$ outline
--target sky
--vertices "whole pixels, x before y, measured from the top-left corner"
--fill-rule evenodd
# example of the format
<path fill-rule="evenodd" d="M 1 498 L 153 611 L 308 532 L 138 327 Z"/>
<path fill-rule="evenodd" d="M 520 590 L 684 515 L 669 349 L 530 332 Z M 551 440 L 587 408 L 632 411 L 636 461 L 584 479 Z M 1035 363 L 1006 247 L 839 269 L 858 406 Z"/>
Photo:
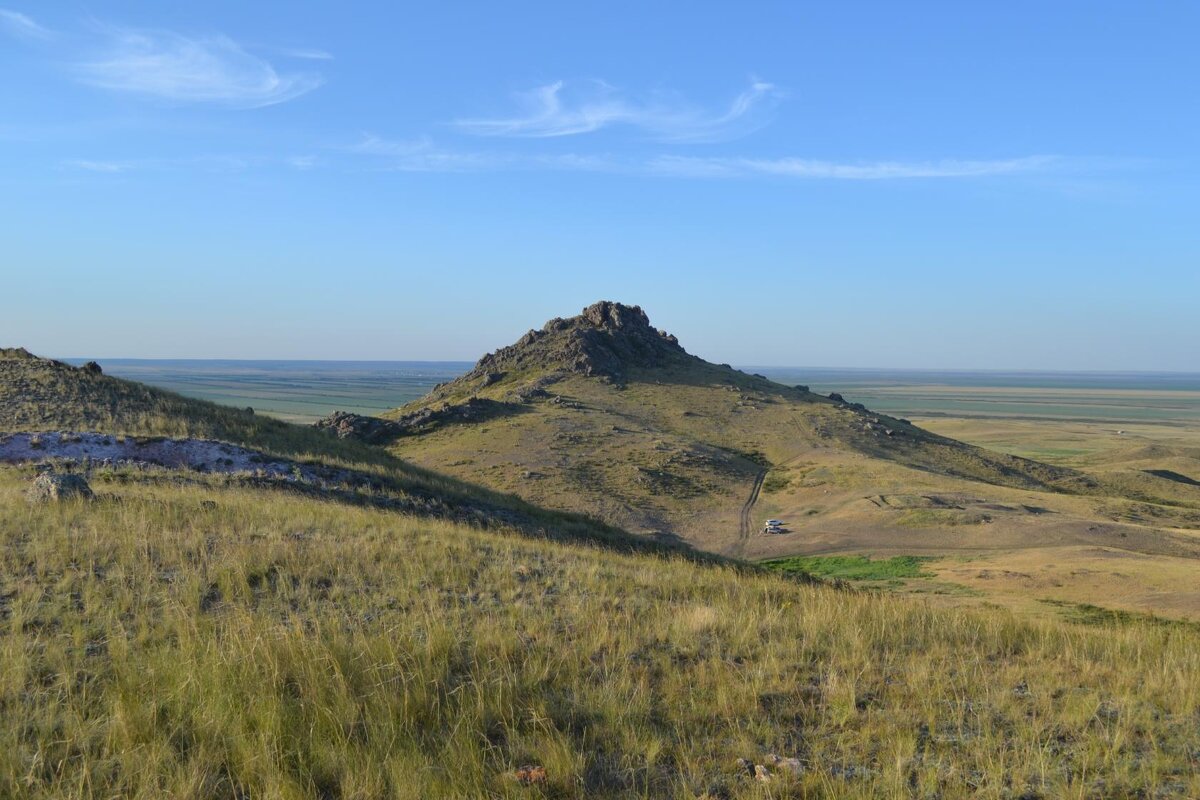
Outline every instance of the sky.
<path fill-rule="evenodd" d="M 0 343 L 52 356 L 469 360 L 602 298 L 637 304 L 692 352 L 717 362 L 845 367 L 1200 371 L 1200 104 L 1198 100 L 1200 5 L 1189 1 L 718 3 L 68 2 L 0 0 Z"/>

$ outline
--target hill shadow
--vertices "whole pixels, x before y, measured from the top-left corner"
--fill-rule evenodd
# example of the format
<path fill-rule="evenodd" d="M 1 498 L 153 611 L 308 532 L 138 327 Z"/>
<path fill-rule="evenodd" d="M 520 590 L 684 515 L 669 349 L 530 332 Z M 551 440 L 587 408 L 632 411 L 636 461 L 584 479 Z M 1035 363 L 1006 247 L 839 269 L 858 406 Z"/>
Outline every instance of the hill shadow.
<path fill-rule="evenodd" d="M 1161 469 L 1142 470 L 1147 474 L 1174 482 L 1195 487 L 1200 487 L 1200 482 L 1180 473 L 1171 470 Z"/>

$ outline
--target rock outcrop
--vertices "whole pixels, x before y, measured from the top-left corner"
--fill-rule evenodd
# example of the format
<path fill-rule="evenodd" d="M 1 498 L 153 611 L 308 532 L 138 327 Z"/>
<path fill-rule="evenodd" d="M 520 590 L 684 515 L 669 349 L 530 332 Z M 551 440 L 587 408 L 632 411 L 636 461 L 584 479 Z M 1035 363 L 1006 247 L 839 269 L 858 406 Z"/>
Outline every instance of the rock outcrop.
<path fill-rule="evenodd" d="M 314 427 L 330 431 L 340 439 L 351 438 L 373 444 L 383 444 L 402 436 L 424 432 L 449 422 L 480 421 L 509 413 L 511 409 L 508 404 L 481 398 L 470 398 L 464 402 L 456 404 L 445 403 L 438 407 L 426 407 L 392 420 L 338 411 L 314 423 Z"/>
<path fill-rule="evenodd" d="M 78 498 L 88 500 L 92 499 L 94 495 L 88 483 L 82 476 L 74 474 L 66 474 L 44 473 L 36 477 L 31 483 L 26 493 L 27 500 L 38 503 L 67 500 Z"/>
<path fill-rule="evenodd" d="M 624 381 L 629 370 L 636 368 L 660 368 L 694 359 L 679 344 L 675 336 L 652 327 L 646 314 L 641 308 L 610 301 L 602 301 L 585 308 L 577 317 L 552 319 L 539 330 L 531 330 L 512 345 L 483 356 L 470 372 L 442 388 L 450 391 L 467 386 L 482 388 L 493 385 L 509 374 L 536 371 L 545 374 L 576 374 L 607 379 L 619 383 Z"/>
<path fill-rule="evenodd" d="M 403 428 L 397 423 L 379 418 L 342 411 L 336 411 L 314 423 L 314 427 L 331 432 L 339 439 L 355 439 L 370 443 L 383 443 L 403 434 Z"/>

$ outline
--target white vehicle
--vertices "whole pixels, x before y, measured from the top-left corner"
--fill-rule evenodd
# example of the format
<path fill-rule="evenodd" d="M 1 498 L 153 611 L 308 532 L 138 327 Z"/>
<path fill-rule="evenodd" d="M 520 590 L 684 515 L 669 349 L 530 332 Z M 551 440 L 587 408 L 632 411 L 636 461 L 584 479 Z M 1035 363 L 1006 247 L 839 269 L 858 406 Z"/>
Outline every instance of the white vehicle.
<path fill-rule="evenodd" d="M 778 527 L 784 525 L 784 521 L 776 519 L 768 519 L 765 524 L 768 527 Z"/>

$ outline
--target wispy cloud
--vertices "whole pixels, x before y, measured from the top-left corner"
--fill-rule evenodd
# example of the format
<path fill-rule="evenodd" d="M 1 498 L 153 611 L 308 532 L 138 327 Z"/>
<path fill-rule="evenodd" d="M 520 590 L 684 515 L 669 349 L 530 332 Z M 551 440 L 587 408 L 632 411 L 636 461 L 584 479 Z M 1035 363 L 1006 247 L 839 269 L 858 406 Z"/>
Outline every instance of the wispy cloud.
<path fill-rule="evenodd" d="M 322 61 L 329 61 L 335 59 L 332 54 L 323 50 L 307 48 L 280 48 L 278 52 L 283 55 L 288 57 L 300 59 Z"/>
<path fill-rule="evenodd" d="M 132 164 L 125 162 L 103 161 L 80 159 L 72 159 L 63 162 L 64 167 L 92 172 L 105 173 L 109 174 L 123 172 L 131 168 Z"/>
<path fill-rule="evenodd" d="M 0 9 L 0 29 L 19 37 L 37 39 L 48 39 L 53 36 L 53 32 L 37 23 L 30 17 L 14 10 Z"/>
<path fill-rule="evenodd" d="M 796 158 L 763 159 L 759 158 L 701 158 L 681 156 L 662 156 L 648 163 L 650 170 L 660 174 L 687 177 L 740 177 L 767 175 L 805 179 L 866 180 L 977 178 L 1031 172 L 1046 168 L 1058 161 L 1055 156 L 1038 155 L 1017 158 L 990 160 L 969 160 L 842 162 Z"/>
<path fill-rule="evenodd" d="M 350 153 L 374 158 L 386 170 L 418 172 L 453 172 L 476 171 L 500 168 L 507 164 L 512 165 L 512 158 L 501 154 L 453 151 L 439 147 L 427 136 L 410 139 L 388 139 L 369 133 L 364 133 L 360 141 L 343 149 Z"/>
<path fill-rule="evenodd" d="M 144 157 L 132 159 L 76 158 L 63 160 L 58 163 L 61 169 L 101 174 L 144 173 L 198 170 L 213 174 L 238 173 L 257 168 L 277 168 L 285 166 L 294 169 L 307 169 L 318 164 L 316 156 L 282 157 L 277 155 L 225 153 L 213 153 L 190 156 L 172 156 Z"/>
<path fill-rule="evenodd" d="M 425 136 L 412 139 L 386 139 L 371 133 L 364 133 L 360 141 L 345 149 L 352 152 L 367 155 L 391 157 L 412 155 L 416 153 L 430 150 L 433 146 L 430 138 Z"/>
<path fill-rule="evenodd" d="M 146 31 L 104 28 L 105 39 L 96 58 L 77 64 L 77 74 L 83 82 L 100 88 L 137 94 L 182 103 L 207 103 L 243 107 L 260 107 L 288 101 L 317 87 L 323 82 L 319 75 L 309 72 L 280 73 L 267 61 L 248 52 L 230 38 L 218 35 L 194 38 L 167 31 Z"/>
<path fill-rule="evenodd" d="M 351 153 L 378 158 L 386 169 L 406 171 L 468 171 L 532 170 L 621 173 L 664 177 L 726 179 L 772 176 L 797 179 L 870 181 L 916 179 L 959 179 L 982 178 L 1045 171 L 1063 163 L 1059 157 L 1043 155 L 989 160 L 890 161 L 848 162 L 797 158 L 695 157 L 664 155 L 642 158 L 619 157 L 607 154 L 558 153 L 552 154 L 448 150 L 437 146 L 427 137 L 402 140 L 391 140 L 365 133 L 361 141 L 344 149 Z"/>
<path fill-rule="evenodd" d="M 619 91 L 604 82 L 592 81 L 581 87 L 569 87 L 562 80 L 517 95 L 526 112 L 519 116 L 490 119 L 460 119 L 455 123 L 461 130 L 483 136 L 542 138 L 568 136 L 589 133 L 613 126 L 626 126 L 642 130 L 655 139 L 671 141 L 712 141 L 725 140 L 749 133 L 765 124 L 763 112 L 777 100 L 778 93 L 770 83 L 756 81 L 734 99 L 725 110 L 717 112 L 700 110 L 678 101 L 659 98 L 646 101 L 636 101 L 622 97 Z"/>

